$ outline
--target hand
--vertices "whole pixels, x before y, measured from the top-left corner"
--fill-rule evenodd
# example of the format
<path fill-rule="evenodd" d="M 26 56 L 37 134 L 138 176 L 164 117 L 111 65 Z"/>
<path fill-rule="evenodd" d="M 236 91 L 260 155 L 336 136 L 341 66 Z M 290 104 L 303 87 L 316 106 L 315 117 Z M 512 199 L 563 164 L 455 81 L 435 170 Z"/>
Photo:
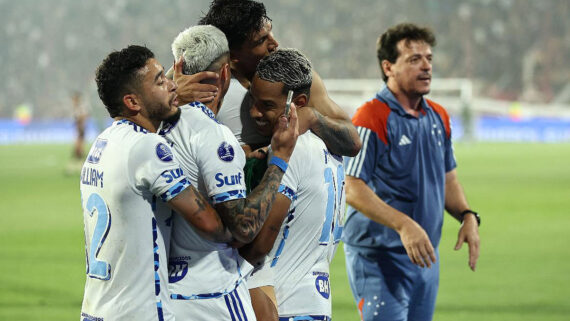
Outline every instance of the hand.
<path fill-rule="evenodd" d="M 294 103 L 291 103 L 290 118 L 288 119 L 283 115 L 281 115 L 278 122 L 277 129 L 274 133 L 271 140 L 271 145 L 274 155 L 288 162 L 296 143 L 297 138 L 299 135 L 298 122 L 297 109 Z"/>
<path fill-rule="evenodd" d="M 478 224 L 476 219 L 473 215 L 467 214 L 464 216 L 464 220 L 458 234 L 458 238 L 457 242 L 455 246 L 455 250 L 460 250 L 464 242 L 468 243 L 469 247 L 469 265 L 472 271 L 475 271 L 477 261 L 479 257 L 480 245 L 480 241 L 478 229 Z"/>
<path fill-rule="evenodd" d="M 268 150 L 269 147 L 267 146 L 265 147 L 259 148 L 255 150 L 250 152 L 251 153 L 246 154 L 246 159 L 252 158 L 263 159 L 267 158 Z"/>
<path fill-rule="evenodd" d="M 216 79 L 220 76 L 215 72 L 207 71 L 200 72 L 192 75 L 184 75 L 183 72 L 184 61 L 182 55 L 179 60 L 175 62 L 174 67 L 173 79 L 177 86 L 176 94 L 178 94 L 179 106 L 195 101 L 198 101 L 204 103 L 208 103 L 214 100 L 217 95 L 218 88 L 214 85 L 210 84 L 205 84 L 199 83 L 205 79 Z"/>
<path fill-rule="evenodd" d="M 411 219 L 406 222 L 400 231 L 400 238 L 412 263 L 422 267 L 431 267 L 431 264 L 436 262 L 436 258 L 434 249 L 428 236 L 421 226 Z"/>

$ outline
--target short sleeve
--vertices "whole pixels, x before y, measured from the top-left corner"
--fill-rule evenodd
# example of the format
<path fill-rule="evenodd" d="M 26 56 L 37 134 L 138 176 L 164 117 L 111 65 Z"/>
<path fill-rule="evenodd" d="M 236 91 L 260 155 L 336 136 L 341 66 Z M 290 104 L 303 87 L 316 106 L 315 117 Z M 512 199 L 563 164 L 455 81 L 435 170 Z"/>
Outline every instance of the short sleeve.
<path fill-rule="evenodd" d="M 368 128 L 358 126 L 356 127 L 362 142 L 362 147 L 359 153 L 354 157 L 345 157 L 344 160 L 346 170 L 345 171 L 346 175 L 352 176 L 361 179 L 365 182 L 369 182 L 374 172 L 377 162 L 387 150 L 387 146 L 378 136 L 375 132 Z"/>
<path fill-rule="evenodd" d="M 457 164 L 456 165 L 456 160 L 454 154 L 453 144 L 452 139 L 453 129 L 451 125 L 451 119 L 450 122 L 450 133 L 445 142 L 445 171 L 448 172 L 456 168 Z"/>
<path fill-rule="evenodd" d="M 230 130 L 230 129 L 223 125 L 219 125 L 212 128 L 207 134 L 207 139 L 200 139 L 205 143 L 197 149 L 197 163 L 209 197 L 213 204 L 247 197 L 246 196 L 246 190 L 245 179 L 243 169 L 245 165 L 245 154 L 237 140 Z"/>
<path fill-rule="evenodd" d="M 185 176 L 183 171 L 179 164 L 176 160 L 167 142 L 160 136 L 153 134 L 147 134 L 135 143 L 130 152 L 127 170 L 131 172 L 129 176 L 134 178 L 133 184 L 137 190 L 148 190 L 166 202 L 178 195 L 178 194 L 191 185 L 189 180 Z"/>

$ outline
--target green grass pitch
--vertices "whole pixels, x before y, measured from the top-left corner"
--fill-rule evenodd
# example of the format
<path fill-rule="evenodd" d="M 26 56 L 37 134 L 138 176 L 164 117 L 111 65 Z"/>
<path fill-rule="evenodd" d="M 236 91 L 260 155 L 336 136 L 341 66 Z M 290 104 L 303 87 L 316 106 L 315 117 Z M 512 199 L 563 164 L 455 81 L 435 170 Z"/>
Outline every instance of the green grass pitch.
<path fill-rule="evenodd" d="M 456 155 L 459 163 L 458 172 L 471 205 L 482 216 L 481 237 L 481 256 L 475 274 L 468 269 L 466 246 L 459 252 L 453 251 L 459 224 L 451 219 L 446 218 L 440 250 L 442 260 L 440 288 L 434 320 L 570 320 L 570 144 L 456 144 Z M 26 145 L 22 146 L 0 146 L 0 320 L 78 320 L 85 276 L 84 239 L 77 178 L 62 175 L 71 152 L 71 146 L 55 145 Z M 333 318 L 337 321 L 355 321 L 359 319 L 346 279 L 342 250 L 340 246 L 331 269 L 332 278 Z"/>

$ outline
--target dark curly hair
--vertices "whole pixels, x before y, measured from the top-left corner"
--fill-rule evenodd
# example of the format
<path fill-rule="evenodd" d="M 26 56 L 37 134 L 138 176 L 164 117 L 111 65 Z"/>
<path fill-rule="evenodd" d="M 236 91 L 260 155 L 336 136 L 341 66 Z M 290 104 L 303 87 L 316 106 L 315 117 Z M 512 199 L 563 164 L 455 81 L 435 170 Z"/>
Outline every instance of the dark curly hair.
<path fill-rule="evenodd" d="M 222 31 L 225 35 L 230 49 L 239 49 L 252 34 L 258 31 L 262 28 L 265 21 L 272 21 L 267 15 L 265 7 L 263 3 L 250 0 L 213 0 L 208 11 L 199 21 L 198 24 L 203 25 L 213 25 Z"/>
<path fill-rule="evenodd" d="M 278 50 L 267 56 L 262 59 L 257 66 L 256 74 L 260 79 L 274 83 L 284 83 L 282 93 L 286 95 L 289 90 L 293 90 L 295 96 L 304 93 L 309 97 L 312 83 L 312 70 L 311 63 L 305 55 L 296 49 L 289 48 Z"/>
<path fill-rule="evenodd" d="M 392 63 L 395 63 L 400 54 L 397 48 L 397 44 L 400 40 L 405 39 L 408 41 L 424 41 L 432 47 L 436 46 L 436 39 L 432 30 L 426 27 L 420 27 L 414 24 L 408 23 L 402 23 L 390 28 L 379 37 L 377 41 L 377 56 L 384 81 L 388 81 L 381 64 L 383 60 L 387 60 Z"/>
<path fill-rule="evenodd" d="M 120 116 L 124 108 L 122 97 L 126 94 L 135 91 L 140 84 L 141 78 L 138 71 L 145 66 L 147 61 L 154 57 L 154 53 L 144 46 L 131 45 L 119 51 L 115 51 L 109 54 L 103 61 L 96 71 L 96 80 L 99 96 L 112 118 Z"/>

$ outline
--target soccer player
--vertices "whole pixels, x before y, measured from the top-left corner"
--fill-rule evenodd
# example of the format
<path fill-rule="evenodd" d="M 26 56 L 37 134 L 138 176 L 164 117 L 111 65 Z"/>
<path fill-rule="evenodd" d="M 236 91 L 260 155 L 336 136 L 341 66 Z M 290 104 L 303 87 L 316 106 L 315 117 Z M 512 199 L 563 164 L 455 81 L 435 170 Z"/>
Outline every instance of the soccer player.
<path fill-rule="evenodd" d="M 229 85 L 231 71 L 229 67 L 230 57 L 227 41 L 224 34 L 214 26 L 203 25 L 187 28 L 176 37 L 172 45 L 173 54 L 177 60 L 175 76 L 182 72 L 182 65 L 185 74 L 194 74 L 205 70 L 217 72 L 220 76 L 213 82 L 219 93 L 212 102 L 204 104 L 196 102 L 180 107 L 180 111 L 166 122 L 160 132 L 171 144 L 191 182 L 203 195 L 208 197 L 225 224 L 239 243 L 250 243 L 260 229 L 269 212 L 297 138 L 295 110 L 291 114 L 291 121 L 288 127 L 286 117 L 281 117 L 279 125 L 272 138 L 273 157 L 260 185 L 246 197 L 244 174 L 245 155 L 229 128 L 217 122 L 215 116 Z M 170 289 L 173 300 L 173 307 L 177 320 L 256 320 L 244 279 L 251 269 L 251 265 L 244 261 L 235 248 L 206 240 L 193 230 L 191 225 L 175 216 L 170 257 Z"/>
<path fill-rule="evenodd" d="M 155 133 L 162 119 L 169 117 L 177 111 L 176 85 L 165 77 L 163 69 L 149 49 L 134 45 L 108 55 L 97 69 L 96 78 L 99 95 L 115 122 L 97 137 L 88 155 L 81 172 L 80 189 L 84 217 L 87 276 L 81 315 L 82 321 L 115 320 L 173 320 L 166 284 L 168 275 L 167 262 L 168 223 L 172 218 L 172 208 L 206 237 L 218 242 L 228 242 L 232 239 L 214 210 L 201 195 L 191 186 L 166 141 Z"/>
<path fill-rule="evenodd" d="M 430 92 L 432 69 L 432 48 L 435 44 L 435 37 L 431 30 L 411 24 L 399 24 L 389 29 L 378 38 L 377 55 L 386 86 L 372 99 L 359 108 L 353 118 L 364 144 L 358 156 L 347 160 L 346 198 L 350 206 L 343 236 L 345 247 L 347 270 L 352 290 L 363 320 L 431 320 L 434 310 L 439 278 L 438 244 L 440 240 L 444 208 L 461 223 L 456 250 L 466 241 L 469 245 L 469 265 L 474 272 L 479 253 L 478 214 L 470 209 L 456 173 L 456 163 L 452 148 L 450 118 L 442 106 L 423 97 Z"/>
<path fill-rule="evenodd" d="M 330 152 L 322 140 L 310 130 L 299 136 L 280 188 L 269 217 L 254 242 L 242 248 L 240 252 L 252 263 L 263 261 L 266 254 L 271 252 L 260 271 L 255 271 L 248 281 L 250 287 L 261 286 L 271 296 L 270 286 L 274 286 L 275 297 L 278 307 L 279 320 L 331 320 L 331 308 L 329 274 L 329 266 L 341 236 L 345 208 L 344 185 L 344 174 L 342 158 Z M 253 102 L 251 113 L 256 125 L 256 129 L 264 135 L 269 135 L 276 129 L 278 119 L 285 113 L 286 100 L 289 90 L 293 92 L 293 101 L 300 111 L 306 107 L 311 91 L 312 76 L 311 65 L 307 58 L 295 49 L 280 49 L 262 59 L 258 65 L 251 87 Z"/>
<path fill-rule="evenodd" d="M 229 44 L 230 52 L 232 76 L 229 89 L 217 117 L 219 121 L 230 128 L 244 148 L 248 157 L 265 157 L 256 150 L 269 144 L 269 138 L 259 134 L 255 129 L 254 122 L 248 113 L 251 106 L 251 97 L 247 94 L 259 60 L 277 49 L 279 42 L 273 37 L 271 19 L 267 16 L 264 4 L 259 2 L 248 0 L 237 1 L 231 0 L 214 0 L 205 16 L 200 19 L 199 24 L 217 26 L 226 36 Z M 309 128 L 322 139 L 333 152 L 340 155 L 355 156 L 360 149 L 361 143 L 357 133 L 347 114 L 329 98 L 323 83 L 318 74 L 313 69 L 313 83 L 311 89 L 310 101 L 306 104 L 315 108 L 305 108 L 299 111 L 299 127 L 302 133 Z M 197 88 L 196 92 L 188 90 L 179 92 L 181 101 L 186 102 L 195 101 L 195 97 L 206 100 L 204 94 L 210 95 L 213 91 L 200 92 Z M 209 75 L 205 73 L 200 75 L 179 77 L 176 82 L 190 82 L 189 77 L 193 79 L 202 79 Z M 208 99 L 214 99 L 212 94 Z"/>

